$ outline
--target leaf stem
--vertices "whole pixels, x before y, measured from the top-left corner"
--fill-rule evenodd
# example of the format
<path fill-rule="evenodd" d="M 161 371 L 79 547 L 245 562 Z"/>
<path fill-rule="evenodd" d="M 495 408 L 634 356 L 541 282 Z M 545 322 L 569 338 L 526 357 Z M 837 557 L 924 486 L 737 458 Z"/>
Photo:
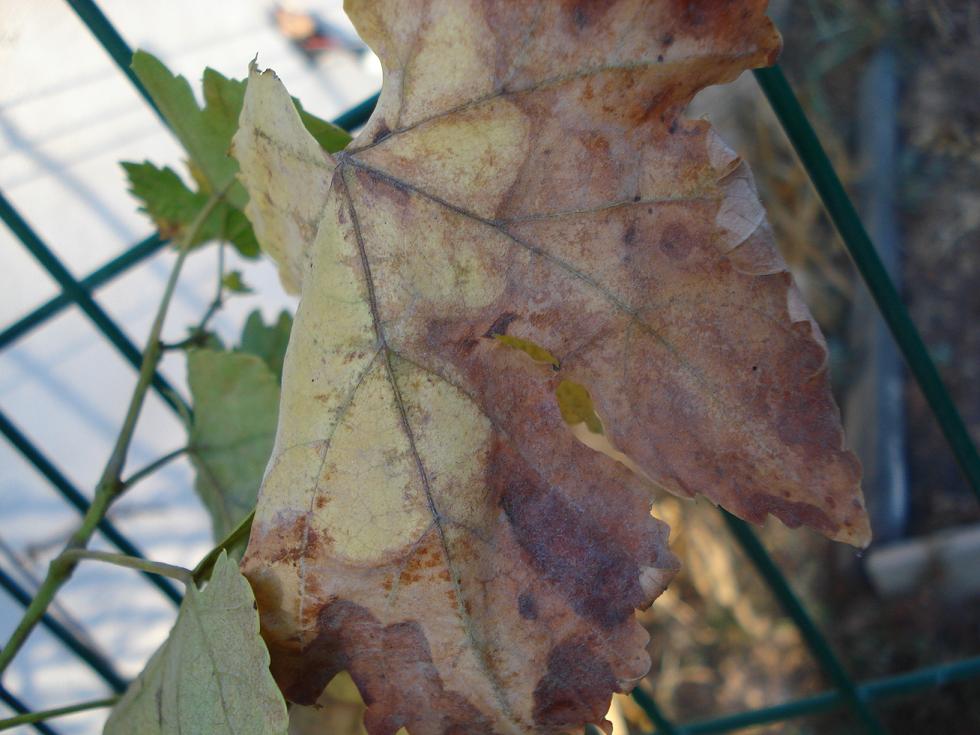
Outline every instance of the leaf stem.
<path fill-rule="evenodd" d="M 218 248 L 217 281 L 216 293 L 198 324 L 190 330 L 190 335 L 179 342 L 163 344 L 162 349 L 166 351 L 184 350 L 195 346 L 200 347 L 205 345 L 207 337 L 206 330 L 207 325 L 214 315 L 224 304 L 224 269 L 226 240 L 220 240 Z"/>
<path fill-rule="evenodd" d="M 217 546 L 207 553 L 195 567 L 191 574 L 194 581 L 199 584 L 208 578 L 214 565 L 222 551 L 228 551 L 243 540 L 247 539 L 250 532 L 255 513 L 254 508 Z"/>
<path fill-rule="evenodd" d="M 85 547 L 110 506 L 125 489 L 121 476 L 135 428 L 162 352 L 160 337 L 169 306 L 184 262 L 204 222 L 225 195 L 230 185 L 212 195 L 181 238 L 177 258 L 168 280 L 148 337 L 138 377 L 121 430 L 95 490 L 92 502 L 79 527 L 71 536 L 61 554 L 50 563 L 46 576 L 7 643 L 0 652 L 0 676 L 5 671 L 45 612 L 59 589 L 71 576 L 77 561 L 65 556 L 66 552 Z"/>
<path fill-rule="evenodd" d="M 188 451 L 188 447 L 185 446 L 175 450 L 155 460 L 134 473 L 122 482 L 121 492 L 124 492 L 139 482 L 168 464 Z"/>
<path fill-rule="evenodd" d="M 67 715 L 90 710 L 111 707 L 118 701 L 119 697 L 111 697 L 102 699 L 88 701 L 62 707 L 35 712 L 30 712 L 0 720 L 0 731 L 23 725 L 27 725 Z"/>
<path fill-rule="evenodd" d="M 98 551 L 79 548 L 65 550 L 60 556 L 72 563 L 86 559 L 101 561 L 123 567 L 135 569 L 172 578 L 186 585 L 193 584 L 192 572 L 186 568 L 161 562 L 152 561 L 119 553 Z"/>

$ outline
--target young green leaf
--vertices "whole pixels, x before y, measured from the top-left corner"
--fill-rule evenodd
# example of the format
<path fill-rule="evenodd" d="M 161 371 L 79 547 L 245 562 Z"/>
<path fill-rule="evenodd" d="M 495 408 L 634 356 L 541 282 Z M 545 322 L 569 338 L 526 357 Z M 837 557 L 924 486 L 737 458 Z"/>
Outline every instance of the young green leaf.
<path fill-rule="evenodd" d="M 196 193 L 189 189 L 176 172 L 169 167 L 160 168 L 148 161 L 140 162 L 121 162 L 129 181 L 129 189 L 133 196 L 142 202 L 140 210 L 146 213 L 152 220 L 162 237 L 172 239 L 179 237 L 207 200 L 206 196 Z"/>
<path fill-rule="evenodd" d="M 257 309 L 249 315 L 243 330 L 240 351 L 255 355 L 263 359 L 275 375 L 277 380 L 281 380 L 283 363 L 292 325 L 292 318 L 286 310 L 281 312 L 276 322 L 267 326 L 262 319 L 261 313 Z"/>
<path fill-rule="evenodd" d="M 211 68 L 205 70 L 202 85 L 204 108 L 199 107 L 191 86 L 184 77 L 174 74 L 159 60 L 147 52 L 136 51 L 131 67 L 146 87 L 186 151 L 189 173 L 200 190 L 194 192 L 185 185 L 176 172 L 169 168 L 160 169 L 149 163 L 124 163 L 132 192 L 143 204 L 142 208 L 151 218 L 164 236 L 174 238 L 182 233 L 213 192 L 228 188 L 224 203 L 215 209 L 194 244 L 221 239 L 229 241 L 246 257 L 256 257 L 260 250 L 250 223 L 242 211 L 249 198 L 241 184 L 234 180 L 238 170 L 238 162 L 227 154 L 243 105 L 245 82 L 227 78 Z M 295 98 L 294 103 L 306 128 L 322 147 L 331 152 L 340 150 L 349 143 L 350 137 L 345 131 L 304 111 Z"/>
<path fill-rule="evenodd" d="M 238 110 L 215 94 L 207 95 L 204 109 L 199 108 L 190 85 L 183 76 L 175 75 L 157 58 L 145 51 L 135 51 L 131 67 L 147 89 L 187 152 L 194 177 L 207 193 L 219 191 L 232 181 L 238 169 L 236 162 L 227 155 L 228 146 L 236 128 Z M 239 208 L 244 206 L 247 196 L 242 187 L 236 184 L 228 191 L 227 200 Z"/>
<path fill-rule="evenodd" d="M 253 289 L 246 284 L 243 279 L 240 271 L 234 270 L 225 274 L 222 279 L 222 284 L 225 289 L 233 293 L 240 294 L 245 294 L 254 293 Z"/>
<path fill-rule="evenodd" d="M 150 659 L 141 675 L 134 681 L 112 713 L 105 727 L 105 735 L 154 735 L 166 733 L 196 733 L 211 735 L 286 735 L 288 722 L 285 703 L 269 672 L 269 654 L 259 634 L 259 623 L 252 590 L 232 560 L 223 552 L 215 565 L 210 582 L 204 590 L 189 587 L 175 624 L 167 640 Z"/>
<path fill-rule="evenodd" d="M 130 192 L 142 202 L 141 211 L 147 213 L 163 237 L 175 239 L 181 236 L 194 220 L 196 215 L 208 200 L 208 196 L 191 190 L 171 167 L 160 168 L 147 160 L 141 163 L 121 162 L 130 184 Z M 218 205 L 199 229 L 199 233 L 191 245 L 196 246 L 212 240 L 225 240 L 233 244 L 243 256 L 253 258 L 258 256 L 260 249 L 251 226 L 241 210 L 224 203 Z"/>

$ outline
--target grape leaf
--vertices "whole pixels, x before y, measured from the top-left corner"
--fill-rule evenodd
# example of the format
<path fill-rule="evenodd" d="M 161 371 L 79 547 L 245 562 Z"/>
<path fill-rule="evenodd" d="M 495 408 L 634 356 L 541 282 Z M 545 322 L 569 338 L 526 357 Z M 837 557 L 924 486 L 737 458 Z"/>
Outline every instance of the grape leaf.
<path fill-rule="evenodd" d="M 346 672 L 340 672 L 328 685 L 314 706 L 292 705 L 289 711 L 289 735 L 366 735 L 363 723 L 364 703 L 354 683 Z"/>
<path fill-rule="evenodd" d="M 189 456 L 196 472 L 195 487 L 211 516 L 215 540 L 223 538 L 254 508 L 259 485 L 273 445 L 280 393 L 279 384 L 284 356 L 292 320 L 284 311 L 273 325 L 265 326 L 259 311 L 254 311 L 247 319 L 238 350 L 196 349 L 188 354 L 188 378 L 194 411 L 189 440 Z"/>
<path fill-rule="evenodd" d="M 110 715 L 104 730 L 105 735 L 148 735 L 178 733 L 209 735 L 285 735 L 288 723 L 285 703 L 268 670 L 269 654 L 259 634 L 259 623 L 252 591 L 235 564 L 223 553 L 216 562 L 209 584 L 203 591 L 190 585 L 169 638 L 153 655 L 140 675 L 129 687 Z"/>
<path fill-rule="evenodd" d="M 337 671 L 348 670 L 368 703 L 364 722 L 369 733 L 560 733 L 601 722 L 612 692 L 628 690 L 649 668 L 645 634 L 632 615 L 658 597 L 676 569 L 663 524 L 649 516 L 651 488 L 707 497 L 753 523 L 772 516 L 860 546 L 869 539 L 856 459 L 847 451 L 827 380 L 825 345 L 772 241 L 748 168 L 703 122 L 679 115 L 696 91 L 776 58 L 780 42 L 759 1 L 705 2 L 510 3 L 490 0 L 418 0 L 408 3 L 347 1 L 348 13 L 384 66 L 385 85 L 371 121 L 345 151 L 330 158 L 309 138 L 277 78 L 252 68 L 234 149 L 250 199 L 246 209 L 260 242 L 302 294 L 284 371 L 279 427 L 242 568 L 256 592 L 275 677 L 289 700 L 311 705 Z"/>
<path fill-rule="evenodd" d="M 172 74 L 160 60 L 145 51 L 138 50 L 133 54 L 132 68 L 151 96 L 188 154 L 193 176 L 207 195 L 221 190 L 232 181 L 237 171 L 236 161 L 227 155 L 228 147 L 235 128 L 236 118 L 233 99 L 229 101 L 220 82 L 224 77 L 210 69 L 205 72 L 205 80 L 211 82 L 204 89 L 205 107 L 200 109 L 190 85 L 184 77 Z M 240 209 L 246 199 L 246 194 L 240 186 L 234 185 L 225 198 Z"/>
<path fill-rule="evenodd" d="M 255 355 L 263 359 L 275 376 L 277 381 L 281 381 L 284 360 L 293 321 L 288 312 L 282 310 L 275 323 L 266 326 L 260 313 L 257 309 L 249 315 L 244 326 L 239 349 L 243 352 Z"/>
<path fill-rule="evenodd" d="M 195 349 L 188 354 L 188 378 L 194 410 L 188 453 L 196 472 L 195 488 L 211 515 L 215 539 L 219 540 L 228 534 L 254 507 L 260 481 L 271 451 L 275 432 L 280 392 L 276 377 L 262 359 L 253 355 L 207 349 Z"/>
<path fill-rule="evenodd" d="M 229 79 L 209 67 L 203 74 L 202 88 L 205 104 L 201 109 L 186 78 L 171 73 L 164 64 L 147 52 L 137 50 L 133 57 L 132 68 L 148 91 L 188 154 L 188 170 L 200 189 L 196 192 L 187 187 L 176 172 L 168 167 L 161 169 L 150 163 L 123 162 L 132 193 L 142 202 L 141 209 L 149 215 L 164 237 L 177 238 L 188 228 L 211 194 L 230 186 L 223 201 L 206 221 L 193 245 L 219 239 L 229 240 L 245 257 L 255 257 L 260 252 L 251 225 L 241 210 L 248 196 L 235 178 L 239 165 L 227 152 L 236 129 L 245 90 L 245 81 Z M 319 145 L 330 151 L 341 150 L 351 137 L 343 130 L 304 111 L 298 101 L 294 100 L 302 121 Z"/>
<path fill-rule="evenodd" d="M 233 270 L 224 274 L 222 278 L 222 287 L 232 293 L 237 294 L 250 294 L 255 292 L 243 279 L 241 272 L 237 270 Z"/>
<path fill-rule="evenodd" d="M 168 239 L 177 239 L 184 233 L 207 202 L 208 196 L 191 190 L 169 166 L 161 169 L 148 161 L 142 163 L 122 162 L 130 184 L 130 192 L 142 202 L 141 210 L 148 214 L 162 236 Z M 250 224 L 241 211 L 226 204 L 219 204 L 201 226 L 192 246 L 219 239 L 228 240 L 244 257 L 255 257 L 261 252 Z"/>

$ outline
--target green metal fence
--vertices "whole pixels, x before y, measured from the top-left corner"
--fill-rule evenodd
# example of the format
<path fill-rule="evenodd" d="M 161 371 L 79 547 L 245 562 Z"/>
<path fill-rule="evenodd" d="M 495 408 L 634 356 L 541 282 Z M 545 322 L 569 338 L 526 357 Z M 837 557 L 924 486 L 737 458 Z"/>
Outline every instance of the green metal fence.
<path fill-rule="evenodd" d="M 880 734 L 888 732 L 875 712 L 875 702 L 970 678 L 980 678 L 980 656 L 869 681 L 855 682 L 753 530 L 742 521 L 721 510 L 732 535 L 799 632 L 808 648 L 834 689 L 777 705 L 704 720 L 676 723 L 667 718 L 647 692 L 637 687 L 632 696 L 662 735 L 688 735 L 729 732 L 846 707 L 866 733 Z M 878 307 L 937 420 L 973 492 L 980 502 L 980 455 L 896 289 L 792 89 L 779 67 L 754 71 L 756 79 L 771 104 Z M 162 250 L 167 241 L 153 234 L 80 280 L 75 279 L 0 192 L 0 218 L 62 289 L 60 294 L 0 332 L 0 350 L 5 349 L 67 307 L 76 305 L 137 372 L 142 358 L 139 351 L 93 297 L 96 290 Z M 155 105 L 130 68 L 132 51 L 93 0 L 66 0 L 137 91 L 155 109 Z M 74 508 L 84 515 L 89 501 L 0 410 L 0 432 L 29 461 Z M 41 623 L 115 691 L 121 691 L 126 683 L 111 664 L 49 615 Z M 349 131 L 365 123 L 377 100 L 376 95 L 340 116 L 335 123 Z M 106 539 L 126 555 L 141 556 L 140 550 L 106 519 L 98 525 Z M 154 376 L 153 388 L 175 412 L 186 411 L 183 401 L 161 375 Z M 25 608 L 32 596 L 0 569 L 0 587 Z M 181 595 L 166 579 L 146 573 L 147 580 L 178 605 Z M 0 685 L 0 699 L 13 710 L 27 717 L 30 708 Z M 38 722 L 31 724 L 40 733 L 56 733 L 49 724 Z"/>

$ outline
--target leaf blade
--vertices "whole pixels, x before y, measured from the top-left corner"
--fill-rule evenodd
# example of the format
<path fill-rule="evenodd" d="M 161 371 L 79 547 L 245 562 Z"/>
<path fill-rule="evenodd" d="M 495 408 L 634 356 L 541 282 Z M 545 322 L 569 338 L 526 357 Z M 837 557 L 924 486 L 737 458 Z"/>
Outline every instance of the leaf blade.
<path fill-rule="evenodd" d="M 648 516 L 651 483 L 687 497 L 699 492 L 757 523 L 773 512 L 791 526 L 805 523 L 829 536 L 861 544 L 867 533 L 855 460 L 843 448 L 839 420 L 828 390 L 823 343 L 775 250 L 747 169 L 703 123 L 678 116 L 696 90 L 773 59 L 780 43 L 759 2 L 737 3 L 701 16 L 684 3 L 589 5 L 416 2 L 413 13 L 392 13 L 388 3 L 348 3 L 357 28 L 381 57 L 387 83 L 372 121 L 346 151 L 322 165 L 273 74 L 252 71 L 236 149 L 250 190 L 283 197 L 260 213 L 273 247 L 292 251 L 302 297 L 285 370 L 277 448 L 262 489 L 244 569 L 257 590 L 287 590 L 264 610 L 277 680 L 290 700 L 310 704 L 342 664 L 366 696 L 368 732 L 452 730 L 555 733 L 602 721 L 611 692 L 629 689 L 650 665 L 632 612 L 653 602 L 676 570 L 663 525 Z M 321 216 L 315 236 L 289 228 L 314 212 Z"/>
<path fill-rule="evenodd" d="M 268 671 L 268 652 L 259 635 L 259 625 L 251 589 L 234 562 L 223 553 L 216 563 L 210 582 L 203 591 L 189 588 L 170 637 L 151 658 L 140 677 L 132 683 L 112 712 L 103 731 L 109 735 L 151 735 L 177 732 L 240 735 L 285 735 L 288 721 L 285 704 Z"/>
<path fill-rule="evenodd" d="M 195 417 L 189 435 L 189 456 L 196 473 L 195 488 L 211 515 L 214 538 L 219 540 L 229 533 L 254 507 L 260 482 L 273 445 L 280 394 L 277 378 L 263 360 L 253 355 L 208 349 L 195 349 L 188 356 L 188 377 Z"/>

